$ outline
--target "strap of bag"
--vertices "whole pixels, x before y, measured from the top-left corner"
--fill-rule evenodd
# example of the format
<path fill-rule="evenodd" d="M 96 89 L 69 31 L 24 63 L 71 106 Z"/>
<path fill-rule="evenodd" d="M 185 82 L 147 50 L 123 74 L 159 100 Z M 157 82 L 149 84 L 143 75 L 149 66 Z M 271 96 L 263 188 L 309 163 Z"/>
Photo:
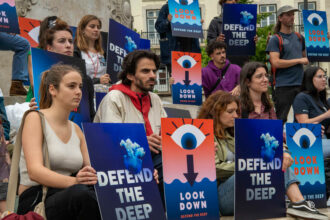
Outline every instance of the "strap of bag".
<path fill-rule="evenodd" d="M 26 111 L 23 117 L 19 130 L 17 134 L 16 140 L 13 152 L 11 167 L 10 172 L 6 202 L 6 210 L 11 211 L 9 212 L 14 212 L 15 206 L 15 202 L 17 193 L 18 185 L 18 180 L 19 162 L 21 154 L 22 144 L 22 132 L 24 125 L 26 116 L 31 112 L 33 111 L 38 113 L 40 115 L 42 130 L 44 134 L 45 125 L 44 116 L 41 112 L 34 110 L 29 110 L 27 111 Z M 43 149 L 45 157 L 45 166 L 50 169 L 50 164 L 47 144 L 44 137 L 43 139 L 44 145 L 45 146 Z M 42 199 L 44 202 L 47 192 L 47 187 L 43 186 L 43 195 Z"/>
<path fill-rule="evenodd" d="M 223 71 L 222 70 L 221 77 L 218 77 L 217 81 L 216 82 L 212 88 L 211 87 L 210 93 L 212 93 L 217 87 L 226 74 L 226 73 L 228 69 L 231 64 L 230 62 Z"/>

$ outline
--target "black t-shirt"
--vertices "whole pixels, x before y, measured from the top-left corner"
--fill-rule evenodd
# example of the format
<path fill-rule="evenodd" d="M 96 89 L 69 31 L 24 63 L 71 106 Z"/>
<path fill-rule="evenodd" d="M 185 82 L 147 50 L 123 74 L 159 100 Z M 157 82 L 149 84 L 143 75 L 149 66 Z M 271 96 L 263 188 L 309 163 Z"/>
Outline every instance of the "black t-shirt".
<path fill-rule="evenodd" d="M 307 114 L 309 118 L 313 118 L 318 116 L 326 112 L 329 109 L 320 101 L 318 101 L 318 102 L 314 99 L 310 95 L 303 92 L 300 92 L 295 98 L 293 105 L 294 114 Z M 325 128 L 326 132 L 330 124 L 330 119 L 326 119 L 321 122 L 321 123 Z M 328 100 L 328 104 L 330 104 L 329 99 Z M 297 122 L 296 120 L 295 118 L 295 122 Z"/>

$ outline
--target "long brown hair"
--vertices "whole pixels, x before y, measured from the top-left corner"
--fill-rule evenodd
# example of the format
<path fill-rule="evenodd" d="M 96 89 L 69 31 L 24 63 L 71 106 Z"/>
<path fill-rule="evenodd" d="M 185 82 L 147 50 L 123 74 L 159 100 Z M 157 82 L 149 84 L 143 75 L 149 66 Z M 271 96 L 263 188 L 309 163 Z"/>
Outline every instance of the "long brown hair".
<path fill-rule="evenodd" d="M 220 121 L 220 115 L 225 111 L 226 111 L 228 105 L 234 102 L 238 105 L 238 112 L 239 110 L 239 99 L 227 92 L 220 90 L 216 92 L 209 96 L 203 104 L 201 108 L 197 118 L 202 119 L 213 119 L 214 130 L 214 134 L 216 138 L 222 139 L 226 138 L 225 131 Z M 232 135 L 234 135 L 234 129 L 234 127 L 230 128 L 225 129 Z"/>
<path fill-rule="evenodd" d="M 240 74 L 240 83 L 241 91 L 240 98 L 242 109 L 242 111 L 247 111 L 245 112 L 249 113 L 254 111 L 254 105 L 250 96 L 250 94 L 248 84 L 251 81 L 252 77 L 255 73 L 258 68 L 264 68 L 268 73 L 268 69 L 267 67 L 264 63 L 256 62 L 247 62 L 243 67 Z M 261 98 L 262 103 L 265 107 L 265 112 L 266 112 L 270 111 L 273 106 L 270 100 L 269 96 L 267 92 L 263 92 L 265 93 L 262 93 Z"/>
<path fill-rule="evenodd" d="M 102 23 L 100 19 L 97 16 L 93 15 L 85 15 L 80 21 L 78 25 L 74 41 L 76 45 L 81 51 L 88 52 L 88 42 L 85 36 L 84 35 L 84 31 L 89 22 L 93 20 L 98 20 L 100 24 L 101 28 L 102 27 Z M 95 42 L 94 49 L 103 56 L 104 52 L 102 46 L 102 42 L 101 33 L 99 37 Z"/>
<path fill-rule="evenodd" d="M 49 91 L 49 85 L 53 85 L 58 91 L 60 83 L 64 75 L 65 75 L 70 72 L 78 72 L 81 76 L 81 72 L 77 69 L 71 65 L 55 64 L 48 70 L 44 72 L 43 72 L 41 81 L 40 85 L 39 94 L 40 100 L 39 105 L 40 109 L 43 109 L 51 107 L 52 103 L 52 97 Z"/>

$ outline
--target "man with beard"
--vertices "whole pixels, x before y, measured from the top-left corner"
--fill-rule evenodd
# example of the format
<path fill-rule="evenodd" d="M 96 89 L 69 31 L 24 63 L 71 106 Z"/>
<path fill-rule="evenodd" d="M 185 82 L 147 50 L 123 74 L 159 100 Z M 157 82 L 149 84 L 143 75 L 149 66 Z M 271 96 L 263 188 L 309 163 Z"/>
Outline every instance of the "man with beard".
<path fill-rule="evenodd" d="M 303 77 L 303 65 L 310 63 L 306 57 L 305 40 L 301 34 L 293 31 L 294 25 L 294 12 L 299 10 L 287 5 L 278 9 L 277 14 L 278 18 L 277 23 L 274 28 L 274 34 L 270 39 L 267 45 L 266 52 L 268 52 L 270 56 L 270 60 L 272 67 L 276 68 L 275 77 L 275 93 L 273 98 L 275 103 L 275 107 L 277 118 L 283 120 L 284 124 L 287 120 L 287 116 L 295 97 L 299 92 Z"/>
<path fill-rule="evenodd" d="M 114 85 L 110 88 L 110 92 L 104 97 L 101 103 L 94 119 L 94 122 L 111 123 L 144 123 L 150 150 L 153 158 L 154 168 L 158 170 L 160 184 L 159 186 L 163 198 L 162 170 L 161 147 L 161 139 L 160 134 L 161 118 L 167 117 L 166 113 L 163 107 L 160 99 L 157 94 L 152 93 L 156 79 L 156 73 L 159 67 L 160 63 L 159 59 L 155 53 L 143 50 L 135 50 L 127 55 L 123 60 L 122 71 L 118 76 L 122 83 Z"/>
<path fill-rule="evenodd" d="M 208 55 L 211 59 L 206 67 L 202 68 L 202 84 L 204 92 L 206 98 L 213 93 L 219 90 L 222 90 L 238 96 L 240 92 L 239 82 L 240 78 L 240 74 L 241 68 L 235 64 L 231 64 L 229 60 L 226 57 L 226 44 L 222 41 L 214 41 L 208 45 L 206 50 Z"/>

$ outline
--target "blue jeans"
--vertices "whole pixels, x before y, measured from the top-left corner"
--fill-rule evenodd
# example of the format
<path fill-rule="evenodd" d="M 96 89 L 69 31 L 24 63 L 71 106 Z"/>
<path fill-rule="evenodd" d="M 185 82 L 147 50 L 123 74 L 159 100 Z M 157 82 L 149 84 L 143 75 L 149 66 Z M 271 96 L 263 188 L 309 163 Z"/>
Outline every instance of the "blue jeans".
<path fill-rule="evenodd" d="M 322 139 L 322 146 L 324 159 L 330 157 L 330 139 Z"/>
<path fill-rule="evenodd" d="M 232 176 L 218 186 L 219 207 L 219 210 L 222 216 L 234 215 L 234 187 L 234 183 L 235 175 L 232 175 Z M 284 174 L 285 189 L 287 189 L 291 184 L 295 183 L 299 184 L 299 182 L 291 168 L 288 168 Z"/>
<path fill-rule="evenodd" d="M 28 53 L 30 49 L 30 45 L 28 41 L 24 38 L 17 35 L 13 35 L 2 32 L 0 32 L 0 50 L 7 51 L 5 50 L 10 50 L 15 52 L 13 59 L 12 68 L 12 80 L 16 80 L 27 81 L 28 79 Z"/>

